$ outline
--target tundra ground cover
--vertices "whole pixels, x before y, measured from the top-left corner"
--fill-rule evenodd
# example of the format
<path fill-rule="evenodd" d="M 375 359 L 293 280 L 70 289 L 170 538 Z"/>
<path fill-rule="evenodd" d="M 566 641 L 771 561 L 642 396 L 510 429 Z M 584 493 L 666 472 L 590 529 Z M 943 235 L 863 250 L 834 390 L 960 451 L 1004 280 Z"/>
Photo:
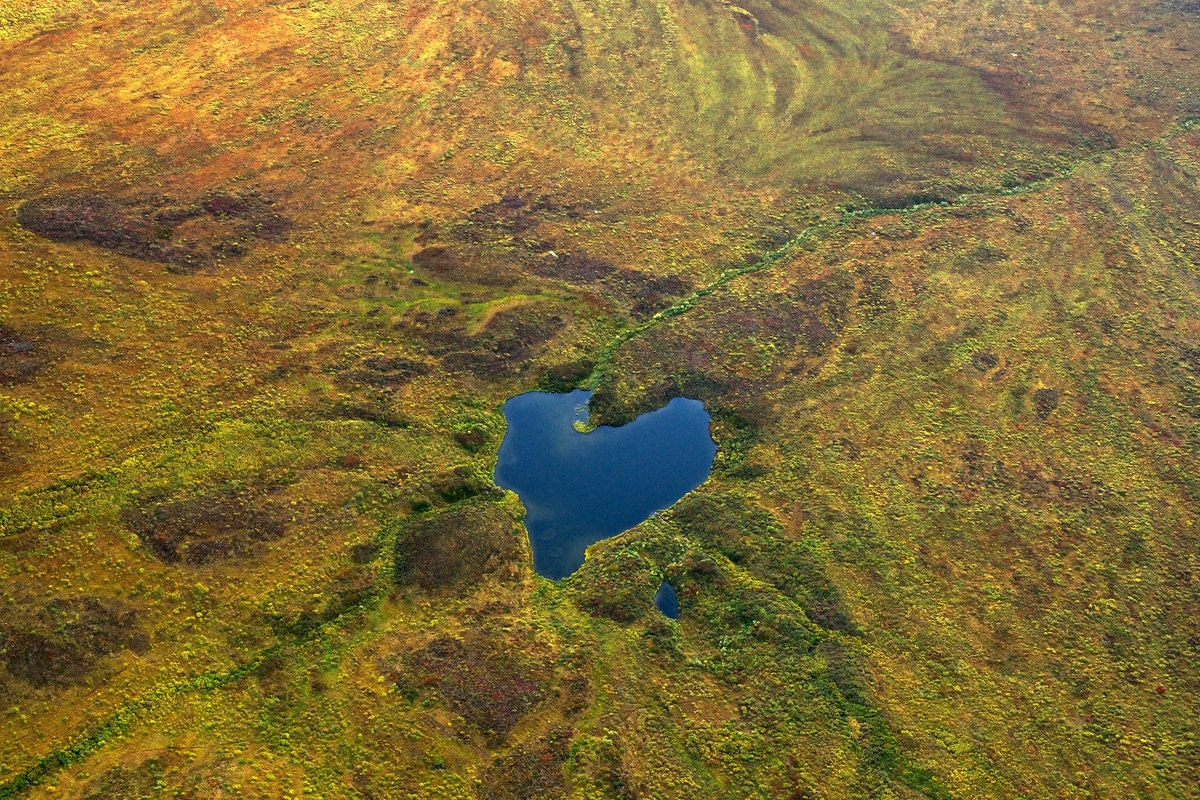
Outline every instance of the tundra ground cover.
<path fill-rule="evenodd" d="M 0 12 L 0 646 L 0 796 L 659 797 L 1193 797 L 1200 791 L 1197 490 L 1200 77 L 1196 9 L 1180 2 L 478 2 L 21 2 Z M 592 549 L 581 572 L 557 585 L 534 576 L 517 501 L 491 483 L 506 398 L 523 390 L 591 386 L 596 419 L 618 423 L 681 394 L 706 401 L 719 447 L 713 478 L 674 509 Z M 680 622 L 664 620 L 651 603 L 664 578 L 677 589 Z"/>

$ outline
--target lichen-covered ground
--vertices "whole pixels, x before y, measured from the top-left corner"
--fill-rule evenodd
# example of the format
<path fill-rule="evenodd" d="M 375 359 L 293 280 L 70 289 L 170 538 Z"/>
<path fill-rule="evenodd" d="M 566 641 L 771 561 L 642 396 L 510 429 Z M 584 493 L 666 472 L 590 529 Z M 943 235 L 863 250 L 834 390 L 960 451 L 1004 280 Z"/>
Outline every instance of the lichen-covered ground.
<path fill-rule="evenodd" d="M 929 798 L 1200 798 L 1200 6 L 1183 0 L 557 0 L 0 0 L 0 798 Z M 491 482 L 505 398 L 523 390 L 592 387 L 595 419 L 616 424 L 683 394 L 707 402 L 720 450 L 712 478 L 670 511 L 592 549 L 583 570 L 556 585 L 533 574 L 518 500 Z M 661 579 L 677 586 L 682 618 L 666 621 L 650 604 Z"/>

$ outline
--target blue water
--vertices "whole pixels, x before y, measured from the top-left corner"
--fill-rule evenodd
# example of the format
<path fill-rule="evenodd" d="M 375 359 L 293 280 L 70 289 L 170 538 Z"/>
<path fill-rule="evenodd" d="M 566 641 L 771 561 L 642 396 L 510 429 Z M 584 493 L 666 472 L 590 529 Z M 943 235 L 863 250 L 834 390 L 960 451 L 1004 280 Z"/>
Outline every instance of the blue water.
<path fill-rule="evenodd" d="M 529 532 L 537 573 L 555 580 L 568 576 L 583 564 L 587 546 L 634 527 L 657 511 L 668 507 L 708 478 L 716 451 L 709 429 L 710 418 L 701 401 L 680 398 L 619 428 L 603 426 L 585 435 L 574 429 L 573 422 L 585 419 L 589 393 L 578 389 L 568 394 L 528 393 L 511 398 L 504 407 L 508 427 L 498 455 L 495 479 L 499 486 L 516 491 L 527 510 L 525 525 Z"/>
<path fill-rule="evenodd" d="M 680 612 L 674 588 L 668 583 L 663 580 L 654 598 L 654 603 L 661 613 L 672 619 L 678 619 Z"/>

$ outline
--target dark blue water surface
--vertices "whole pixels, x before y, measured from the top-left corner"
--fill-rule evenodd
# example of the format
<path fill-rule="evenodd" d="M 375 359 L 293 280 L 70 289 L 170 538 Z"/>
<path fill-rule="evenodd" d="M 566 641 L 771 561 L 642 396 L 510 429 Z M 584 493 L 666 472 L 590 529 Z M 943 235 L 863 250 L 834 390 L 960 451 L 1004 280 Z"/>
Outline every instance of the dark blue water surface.
<path fill-rule="evenodd" d="M 498 485 L 516 492 L 528 511 L 525 524 L 529 532 L 537 573 L 552 579 L 564 578 L 582 566 L 587 546 L 634 527 L 659 510 L 666 508 L 707 479 L 717 450 L 709 430 L 710 417 L 700 401 L 680 398 L 619 428 L 604 426 L 585 434 L 574 429 L 573 422 L 586 418 L 586 404 L 590 393 L 580 390 L 566 394 L 530 393 L 511 398 L 504 407 L 508 427 L 498 455 L 495 479 Z"/>
<path fill-rule="evenodd" d="M 673 587 L 668 583 L 663 580 L 654 598 L 654 604 L 664 615 L 672 619 L 678 619 L 680 613 L 675 591 Z"/>

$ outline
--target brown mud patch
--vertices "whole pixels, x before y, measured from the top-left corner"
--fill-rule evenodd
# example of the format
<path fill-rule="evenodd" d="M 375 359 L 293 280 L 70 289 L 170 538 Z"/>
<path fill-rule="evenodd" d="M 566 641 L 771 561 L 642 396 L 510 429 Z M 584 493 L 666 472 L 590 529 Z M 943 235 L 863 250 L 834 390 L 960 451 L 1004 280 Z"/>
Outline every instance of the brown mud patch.
<path fill-rule="evenodd" d="M 477 452 L 486 446 L 491 440 L 486 428 L 480 427 L 471 427 L 469 429 L 455 432 L 453 436 L 454 440 L 465 450 L 470 453 Z"/>
<path fill-rule="evenodd" d="M 599 210 L 594 202 L 569 202 L 546 195 L 533 196 L 513 194 L 507 194 L 498 201 L 480 206 L 470 212 L 465 221 L 455 226 L 451 231 L 451 236 L 459 241 L 484 242 L 500 240 L 512 237 L 520 237 L 545 222 L 557 223 L 574 222 L 588 218 Z"/>
<path fill-rule="evenodd" d="M 537 303 L 502 309 L 492 314 L 484 326 L 474 334 L 468 333 L 466 315 L 456 308 L 446 307 L 435 312 L 419 311 L 407 315 L 398 325 L 413 337 L 422 341 L 427 352 L 440 358 L 444 368 L 451 372 L 466 372 L 478 377 L 495 379 L 514 376 L 524 370 L 529 362 L 538 356 L 550 340 L 568 325 L 564 310 L 552 303 Z"/>
<path fill-rule="evenodd" d="M 137 612 L 118 602 L 89 597 L 50 600 L 33 615 L 17 614 L 0 624 L 0 655 L 10 674 L 38 688 L 69 685 L 79 682 L 91 672 L 100 658 L 126 647 L 141 655 L 149 650 L 150 640 L 137 623 Z"/>
<path fill-rule="evenodd" d="M 519 531 L 509 516 L 502 510 L 482 501 L 475 502 L 434 515 L 417 519 L 398 535 L 395 556 L 395 575 L 399 585 L 415 585 L 427 591 L 458 593 L 468 591 L 490 574 L 498 574 L 505 579 L 512 580 L 520 573 L 515 563 L 520 559 Z"/>
<path fill-rule="evenodd" d="M 580 251 L 563 253 L 546 252 L 529 261 L 532 271 L 539 276 L 561 280 L 573 285 L 593 287 L 606 298 L 629 306 L 629 315 L 637 319 L 646 319 L 669 306 L 676 300 L 690 293 L 695 287 L 689 282 L 675 275 L 656 276 L 625 267 L 619 267 L 611 261 Z"/>
<path fill-rule="evenodd" d="M 430 372 L 429 365 L 420 361 L 399 356 L 385 355 L 374 355 L 365 358 L 353 366 L 337 374 L 334 382 L 343 387 L 397 388 L 406 384 L 416 377 L 424 376 Z"/>
<path fill-rule="evenodd" d="M 619 271 L 617 265 L 605 259 L 593 257 L 584 252 L 572 252 L 563 254 L 553 254 L 547 253 L 534 262 L 534 272 L 540 276 L 558 279 L 573 283 L 589 283 L 602 280 Z"/>
<path fill-rule="evenodd" d="M 0 386 L 14 386 L 30 382 L 50 363 L 51 357 L 46 348 L 43 337 L 32 333 L 19 331 L 0 322 Z"/>
<path fill-rule="evenodd" d="M 630 304 L 630 315 L 635 319 L 644 320 L 672 305 L 674 300 L 688 294 L 693 288 L 691 284 L 677 276 L 652 276 L 630 269 L 621 269 L 607 280 L 601 282 L 614 291 L 618 297 L 624 297 Z"/>
<path fill-rule="evenodd" d="M 993 353 L 986 351 L 977 351 L 971 355 L 970 360 L 971 366 L 981 372 L 987 372 L 993 369 L 999 364 L 999 357 Z"/>
<path fill-rule="evenodd" d="M 1041 420 L 1047 419 L 1052 412 L 1058 408 L 1061 395 L 1060 391 L 1050 388 L 1042 388 L 1037 390 L 1033 394 L 1033 403 L 1036 415 Z"/>
<path fill-rule="evenodd" d="M 545 373 L 539 383 L 540 390 L 558 393 L 565 393 L 579 387 L 590 375 L 595 365 L 591 359 L 583 358 L 552 365 Z"/>
<path fill-rule="evenodd" d="M 520 276 L 514 269 L 506 267 L 485 256 L 467 252 L 457 247 L 436 245 L 422 249 L 412 256 L 413 264 L 428 274 L 442 280 L 460 284 L 471 284 L 496 287 L 509 287 L 516 283 Z"/>
<path fill-rule="evenodd" d="M 28 200 L 17 209 L 17 221 L 25 229 L 48 240 L 65 243 L 86 242 L 132 258 L 165 264 L 170 272 L 187 274 L 211 265 L 221 259 L 246 254 L 253 240 L 283 241 L 292 223 L 275 209 L 271 198 L 252 193 L 241 195 L 217 193 L 193 202 L 182 202 L 166 196 L 122 199 L 100 195 L 59 195 Z"/>
<path fill-rule="evenodd" d="M 481 733 L 489 747 L 500 747 L 520 720 L 546 697 L 551 670 L 546 655 L 535 648 L 510 646 L 506 643 L 478 636 L 465 639 L 445 637 L 437 639 L 407 658 L 407 670 L 394 678 L 401 694 L 413 697 L 421 691 L 435 691 L 450 708 Z"/>
<path fill-rule="evenodd" d="M 218 561 L 243 559 L 255 555 L 261 543 L 280 539 L 285 533 L 283 515 L 266 501 L 262 491 L 239 491 L 227 490 L 189 499 L 152 498 L 125 508 L 121 513 L 121 521 L 136 534 L 146 548 L 156 557 L 167 564 L 183 563 L 192 566 L 201 566 Z"/>
<path fill-rule="evenodd" d="M 440 278 L 471 284 L 509 286 L 526 274 L 558 280 L 580 287 L 589 287 L 626 308 L 631 317 L 643 320 L 670 306 L 674 300 L 690 293 L 695 286 L 681 277 L 648 274 L 578 248 L 562 237 L 560 227 L 593 218 L 600 210 L 595 202 L 566 202 L 547 196 L 506 195 L 496 202 L 480 206 L 469 213 L 467 219 L 440 232 L 432 227 L 425 228 L 415 241 L 424 247 L 412 257 L 413 264 Z"/>
<path fill-rule="evenodd" d="M 378 554 L 380 549 L 379 545 L 374 542 L 363 542 L 354 545 L 349 549 L 348 557 L 353 564 L 360 565 L 368 564 L 374 560 Z"/>
<path fill-rule="evenodd" d="M 574 730 L 567 725 L 558 725 L 540 737 L 521 743 L 495 761 L 483 772 L 479 793 L 480 800 L 524 800 L 528 798 L 554 798 L 566 796 L 567 778 L 565 767 Z"/>

